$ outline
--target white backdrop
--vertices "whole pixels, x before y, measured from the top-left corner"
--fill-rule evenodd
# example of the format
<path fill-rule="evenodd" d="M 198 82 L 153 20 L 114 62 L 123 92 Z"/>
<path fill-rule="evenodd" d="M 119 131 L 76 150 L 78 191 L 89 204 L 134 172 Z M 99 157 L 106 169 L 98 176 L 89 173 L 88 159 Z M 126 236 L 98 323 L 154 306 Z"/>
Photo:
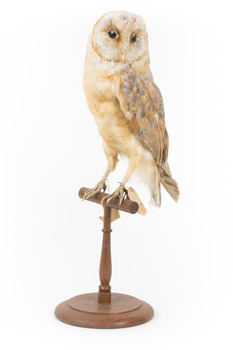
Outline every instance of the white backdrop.
<path fill-rule="evenodd" d="M 114 3 L 105 0 L 80 2 L 67 0 L 13 1 L 2 0 L 0 7 L 0 41 L 1 191 L 1 234 L 0 257 L 1 281 L 0 343 L 2 349 L 123 349 L 232 349 L 233 273 L 232 176 L 232 77 L 232 25 L 230 1 L 187 0 L 125 1 Z M 83 186 L 91 187 L 98 181 L 106 165 L 101 142 L 93 119 L 86 104 L 82 84 L 83 66 L 87 39 L 97 18 L 105 12 L 115 9 L 124 9 L 141 15 L 145 19 L 149 36 L 152 72 L 164 98 L 167 128 L 170 136 L 169 160 L 174 177 L 179 183 L 181 195 L 178 205 L 163 191 L 161 210 L 149 206 L 147 189 L 133 180 L 129 184 L 135 187 L 147 206 L 148 212 L 146 216 L 123 214 L 120 220 L 113 223 L 112 244 L 113 273 L 111 283 L 113 291 L 130 294 L 149 302 L 155 310 L 155 318 L 145 325 L 121 330 L 95 330 L 72 327 L 57 321 L 53 314 L 55 306 L 60 302 L 74 295 L 98 290 L 98 273 L 101 243 L 101 207 L 78 199 L 78 189 Z M 123 160 L 110 178 L 110 187 L 113 191 L 121 179 L 127 164 Z"/>

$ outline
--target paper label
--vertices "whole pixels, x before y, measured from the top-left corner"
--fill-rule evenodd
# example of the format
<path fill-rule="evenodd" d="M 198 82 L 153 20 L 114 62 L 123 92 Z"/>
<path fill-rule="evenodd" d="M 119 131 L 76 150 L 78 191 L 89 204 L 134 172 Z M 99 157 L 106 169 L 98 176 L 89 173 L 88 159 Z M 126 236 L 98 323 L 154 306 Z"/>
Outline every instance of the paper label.
<path fill-rule="evenodd" d="M 120 218 L 120 215 L 119 210 L 115 209 L 112 208 L 111 211 L 111 222 L 112 222 Z M 99 216 L 99 219 L 103 221 L 104 221 L 104 217 L 103 216 Z"/>
<path fill-rule="evenodd" d="M 144 216 L 145 214 L 146 216 L 147 211 L 141 200 L 135 190 L 131 187 L 128 188 L 128 193 L 129 199 L 138 203 L 139 207 L 138 211 L 137 213 Z"/>

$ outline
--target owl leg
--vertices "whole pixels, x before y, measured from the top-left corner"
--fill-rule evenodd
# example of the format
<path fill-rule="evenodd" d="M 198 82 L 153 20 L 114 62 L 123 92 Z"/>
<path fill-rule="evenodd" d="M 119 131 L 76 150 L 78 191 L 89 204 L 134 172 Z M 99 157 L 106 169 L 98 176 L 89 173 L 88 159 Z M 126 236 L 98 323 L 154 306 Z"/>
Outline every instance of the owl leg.
<path fill-rule="evenodd" d="M 126 173 L 120 185 L 113 193 L 106 196 L 102 199 L 101 204 L 104 205 L 104 203 L 108 203 L 113 199 L 119 197 L 119 205 L 121 205 L 125 197 L 128 198 L 128 192 L 126 188 L 124 187 L 128 181 L 131 177 L 133 173 L 136 169 L 138 165 L 142 158 L 142 153 L 140 152 L 135 152 L 135 149 L 134 152 L 130 159 L 129 165 L 127 169 Z"/>
<path fill-rule="evenodd" d="M 104 149 L 107 159 L 108 165 L 106 170 L 103 176 L 99 182 L 97 183 L 95 187 L 89 190 L 88 190 L 84 193 L 83 200 L 87 199 L 94 196 L 102 190 L 105 192 L 107 186 L 106 185 L 106 180 L 109 174 L 115 169 L 118 159 L 118 154 L 113 148 L 109 146 L 104 142 Z"/>

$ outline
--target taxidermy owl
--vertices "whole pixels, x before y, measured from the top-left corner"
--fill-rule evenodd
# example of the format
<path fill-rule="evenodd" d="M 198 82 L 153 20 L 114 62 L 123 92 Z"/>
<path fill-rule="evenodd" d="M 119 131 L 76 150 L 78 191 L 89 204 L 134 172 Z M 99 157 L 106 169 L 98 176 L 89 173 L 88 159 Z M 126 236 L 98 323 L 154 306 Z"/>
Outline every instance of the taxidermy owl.
<path fill-rule="evenodd" d="M 114 11 L 105 14 L 97 21 L 88 40 L 84 72 L 84 88 L 88 105 L 97 125 L 99 133 L 103 139 L 103 146 L 107 159 L 107 168 L 102 178 L 93 189 L 87 191 L 83 197 L 86 199 L 106 189 L 106 180 L 110 172 L 114 171 L 118 160 L 118 155 L 126 155 L 129 159 L 129 165 L 119 187 L 111 194 L 103 198 L 103 204 L 110 201 L 118 196 L 120 206 L 127 191 L 124 187 L 134 172 L 138 175 L 148 187 L 151 194 L 152 203 L 160 208 L 161 202 L 161 183 L 176 202 L 179 196 L 178 185 L 172 177 L 168 163 L 168 136 L 165 124 L 165 117 L 162 97 L 159 88 L 155 85 L 150 68 L 150 62 L 148 46 L 148 37 L 144 21 L 140 16 L 124 11 Z"/>

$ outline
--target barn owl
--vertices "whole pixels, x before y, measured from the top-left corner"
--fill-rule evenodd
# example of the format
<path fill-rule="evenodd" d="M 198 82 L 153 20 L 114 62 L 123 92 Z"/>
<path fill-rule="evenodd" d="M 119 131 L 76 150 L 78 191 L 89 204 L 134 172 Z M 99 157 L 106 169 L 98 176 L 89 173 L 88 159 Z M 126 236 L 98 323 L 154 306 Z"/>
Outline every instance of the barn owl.
<path fill-rule="evenodd" d="M 144 21 L 140 16 L 124 11 L 111 11 L 98 19 L 88 40 L 84 69 L 84 89 L 87 99 L 87 103 L 97 125 L 99 133 L 103 140 L 103 148 L 107 158 L 107 168 L 103 176 L 96 186 L 85 193 L 84 200 L 106 189 L 106 180 L 109 174 L 115 169 L 118 159 L 118 155 L 126 155 L 129 159 L 129 164 L 125 175 L 116 190 L 103 198 L 102 204 L 107 203 L 118 196 L 120 206 L 127 192 L 125 185 L 135 172 L 148 187 L 151 194 L 152 203 L 160 208 L 161 202 L 161 183 L 176 202 L 179 196 L 178 185 L 172 177 L 168 163 L 168 136 L 165 124 L 165 117 L 162 97 L 159 88 L 155 85 L 150 68 L 150 62 L 148 46 L 148 37 Z"/>

